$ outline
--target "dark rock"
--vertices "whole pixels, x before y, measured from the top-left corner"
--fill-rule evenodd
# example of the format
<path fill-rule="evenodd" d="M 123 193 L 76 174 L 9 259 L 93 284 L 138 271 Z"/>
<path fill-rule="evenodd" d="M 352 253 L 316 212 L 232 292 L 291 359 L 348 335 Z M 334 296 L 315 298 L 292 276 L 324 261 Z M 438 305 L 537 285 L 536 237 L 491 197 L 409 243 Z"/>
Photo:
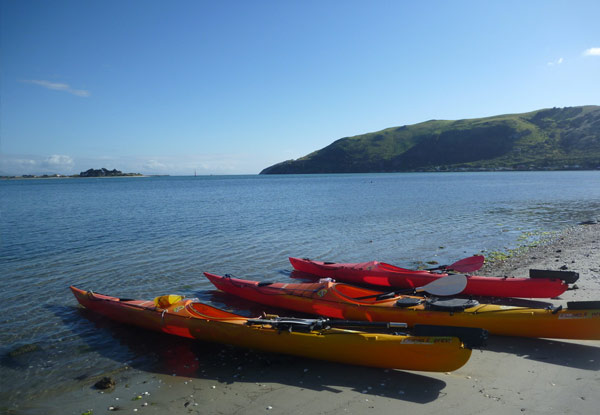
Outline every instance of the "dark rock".
<path fill-rule="evenodd" d="M 97 382 L 96 382 L 94 386 L 99 389 L 103 389 L 103 390 L 115 387 L 116 383 L 115 380 L 109 377 L 103 377 L 102 379 Z"/>
<path fill-rule="evenodd" d="M 566 265 L 561 266 L 559 269 L 562 270 L 567 270 L 568 268 L 568 266 Z"/>
<path fill-rule="evenodd" d="M 14 349 L 8 353 L 10 357 L 16 357 L 21 355 L 39 350 L 39 346 L 36 344 L 28 344 L 21 346 Z"/>
<path fill-rule="evenodd" d="M 580 222 L 579 225 L 591 225 L 598 224 L 598 221 L 596 220 L 588 220 L 586 221 Z"/>

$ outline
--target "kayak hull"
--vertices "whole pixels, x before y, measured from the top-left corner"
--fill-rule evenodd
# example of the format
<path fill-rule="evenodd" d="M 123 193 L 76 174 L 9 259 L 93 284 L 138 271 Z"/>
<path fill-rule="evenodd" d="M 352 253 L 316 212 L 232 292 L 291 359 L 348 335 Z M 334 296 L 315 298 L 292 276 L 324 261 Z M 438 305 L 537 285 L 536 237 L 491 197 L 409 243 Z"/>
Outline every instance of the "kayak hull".
<path fill-rule="evenodd" d="M 398 267 L 386 263 L 375 261 L 360 263 L 333 263 L 290 257 L 289 260 L 295 270 L 319 276 L 332 278 L 338 281 L 357 284 L 367 284 L 392 288 L 414 288 L 421 287 L 449 274 L 424 270 L 411 270 Z M 558 278 L 487 277 L 467 275 L 467 287 L 460 293 L 464 295 L 498 297 L 547 298 L 555 298 L 564 293 L 568 288 L 568 283 Z"/>
<path fill-rule="evenodd" d="M 221 291 L 266 305 L 306 313 L 321 315 L 333 318 L 372 321 L 392 321 L 405 323 L 410 327 L 420 324 L 479 328 L 487 330 L 490 334 L 529 337 L 600 340 L 600 309 L 571 310 L 567 309 L 557 310 L 489 304 L 479 304 L 473 307 L 458 311 L 440 311 L 428 308 L 426 304 L 404 307 L 398 306 L 398 300 L 418 297 L 398 296 L 379 300 L 375 298 L 379 291 L 328 281 L 313 283 L 295 284 L 277 283 L 261 286 L 256 282 L 205 273 L 206 277 Z M 356 298 L 369 296 L 373 298 L 361 300 Z"/>
<path fill-rule="evenodd" d="M 268 324 L 248 325 L 248 319 L 192 300 L 181 300 L 165 308 L 158 308 L 153 301 L 124 300 L 71 287 L 72 292 L 82 306 L 116 321 L 178 336 L 270 352 L 287 354 L 335 362 L 357 365 L 408 370 L 445 372 L 458 369 L 467 362 L 472 351 L 464 347 L 457 337 L 396 335 L 337 329 L 328 329 L 306 332 L 277 330 Z"/>

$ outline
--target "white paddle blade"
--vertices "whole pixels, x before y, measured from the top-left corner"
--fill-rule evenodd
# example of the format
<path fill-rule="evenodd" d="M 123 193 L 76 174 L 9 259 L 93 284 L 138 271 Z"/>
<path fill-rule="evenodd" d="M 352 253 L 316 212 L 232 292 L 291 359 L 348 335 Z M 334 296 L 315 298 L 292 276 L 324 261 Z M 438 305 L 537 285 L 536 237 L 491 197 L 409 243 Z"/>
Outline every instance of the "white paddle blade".
<path fill-rule="evenodd" d="M 461 293 L 467 287 L 467 277 L 462 274 L 451 274 L 444 277 L 441 277 L 430 283 L 422 287 L 416 289 L 417 292 L 424 291 L 432 295 L 445 296 L 456 295 Z"/>

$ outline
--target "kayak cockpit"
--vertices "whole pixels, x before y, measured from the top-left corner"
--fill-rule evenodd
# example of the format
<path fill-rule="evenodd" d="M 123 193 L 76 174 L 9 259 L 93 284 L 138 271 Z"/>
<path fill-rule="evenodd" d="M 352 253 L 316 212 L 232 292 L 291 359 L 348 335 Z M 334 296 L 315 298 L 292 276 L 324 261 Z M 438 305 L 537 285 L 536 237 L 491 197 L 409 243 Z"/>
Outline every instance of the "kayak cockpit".
<path fill-rule="evenodd" d="M 337 283 L 339 284 L 332 284 L 330 290 L 338 296 L 343 297 L 344 301 L 358 303 L 365 303 L 369 304 L 376 303 L 381 303 L 387 300 L 395 302 L 396 296 L 392 296 L 388 298 L 381 298 L 381 296 L 387 294 L 382 292 L 368 289 L 351 285 Z"/>
<path fill-rule="evenodd" d="M 190 314 L 191 314 L 195 317 L 207 320 L 213 320 L 226 321 L 234 323 L 244 323 L 247 319 L 238 315 L 219 309 L 203 303 L 190 301 L 190 302 L 186 304 L 186 308 Z"/>

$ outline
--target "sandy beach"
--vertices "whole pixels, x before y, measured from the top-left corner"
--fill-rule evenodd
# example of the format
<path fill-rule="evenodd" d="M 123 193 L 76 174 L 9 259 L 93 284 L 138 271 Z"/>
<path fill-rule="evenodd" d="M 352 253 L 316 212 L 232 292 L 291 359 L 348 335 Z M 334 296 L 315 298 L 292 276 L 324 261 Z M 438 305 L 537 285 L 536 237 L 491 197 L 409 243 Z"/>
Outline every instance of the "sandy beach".
<path fill-rule="evenodd" d="M 175 348 L 165 348 L 162 367 L 150 372 L 129 362 L 123 362 L 123 370 L 109 374 L 117 383 L 113 390 L 103 392 L 93 387 L 98 378 L 83 379 L 79 388 L 28 401 L 11 413 L 38 414 L 98 414 L 116 411 L 120 413 L 173 414 L 308 414 L 420 413 L 425 414 L 542 414 L 555 413 L 588 414 L 595 413 L 600 403 L 600 341 L 574 341 L 491 336 L 486 349 L 474 351 L 470 360 L 463 368 L 451 373 L 432 373 L 364 368 L 285 356 L 266 354 L 216 345 L 174 341 Z M 552 301 L 557 304 L 573 300 L 600 300 L 600 224 L 575 226 L 553 237 L 547 242 L 501 262 L 486 265 L 480 274 L 527 276 L 529 268 L 550 269 L 566 268 L 580 273 L 577 288 Z"/>

